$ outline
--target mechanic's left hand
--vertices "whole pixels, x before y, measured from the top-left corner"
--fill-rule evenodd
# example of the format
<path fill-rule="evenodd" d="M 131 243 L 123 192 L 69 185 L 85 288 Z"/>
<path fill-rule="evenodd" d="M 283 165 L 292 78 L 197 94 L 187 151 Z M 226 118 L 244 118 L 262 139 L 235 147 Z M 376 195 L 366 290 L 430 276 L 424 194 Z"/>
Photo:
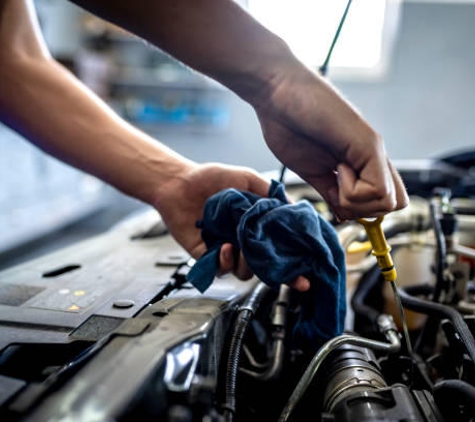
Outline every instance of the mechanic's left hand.
<path fill-rule="evenodd" d="M 231 188 L 248 191 L 264 197 L 268 196 L 270 183 L 251 169 L 237 166 L 227 166 L 220 164 L 203 164 L 187 163 L 185 171 L 181 172 L 179 176 L 171 179 L 161 186 L 155 205 L 168 228 L 169 232 L 175 239 L 193 258 L 198 259 L 206 252 L 206 246 L 201 237 L 200 229 L 196 227 L 196 221 L 202 218 L 202 214 L 205 202 L 212 195 L 224 189 Z M 232 244 L 228 243 L 222 246 L 220 253 L 220 274 L 224 274 L 232 271 L 239 279 L 246 280 L 253 277 L 241 254 L 239 261 L 235 262 Z M 309 286 L 308 279 L 299 276 L 290 287 L 303 291 L 308 290 Z"/>

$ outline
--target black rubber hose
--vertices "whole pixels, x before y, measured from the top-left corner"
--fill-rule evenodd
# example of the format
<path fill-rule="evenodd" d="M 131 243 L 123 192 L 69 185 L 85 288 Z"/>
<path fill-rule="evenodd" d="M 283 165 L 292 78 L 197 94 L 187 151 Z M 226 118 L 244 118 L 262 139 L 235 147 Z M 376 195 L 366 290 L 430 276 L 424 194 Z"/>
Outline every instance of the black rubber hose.
<path fill-rule="evenodd" d="M 437 405 L 446 418 L 453 417 L 452 418 L 460 412 L 460 406 L 462 406 L 464 414 L 467 416 L 467 420 L 472 420 L 472 418 L 475 413 L 475 386 L 461 380 L 454 379 L 452 380 L 444 380 L 435 384 L 433 391 L 434 399 Z"/>
<path fill-rule="evenodd" d="M 369 294 L 380 281 L 382 276 L 379 267 L 375 265 L 363 275 L 359 281 L 351 300 L 351 306 L 356 316 L 363 318 L 371 323 L 372 328 L 377 328 L 377 319 L 381 313 L 381 312 L 366 304 L 366 301 Z"/>
<path fill-rule="evenodd" d="M 446 305 L 444 305 L 412 296 L 412 292 L 421 292 L 421 288 L 419 285 L 416 290 L 409 287 L 404 289 L 398 289 L 402 304 L 407 309 L 432 316 L 436 316 L 449 319 L 452 323 L 466 349 L 466 351 L 473 363 L 475 364 L 475 340 L 467 324 L 460 313 L 456 310 Z"/>
<path fill-rule="evenodd" d="M 221 406 L 225 421 L 232 422 L 236 411 L 236 386 L 243 340 L 251 320 L 259 306 L 261 301 L 270 289 L 266 284 L 259 283 L 255 288 L 244 304 L 240 307 L 230 342 L 226 365 L 225 390 L 225 395 L 224 402 Z"/>
<path fill-rule="evenodd" d="M 447 263 L 446 258 L 447 253 L 444 234 L 442 230 L 441 224 L 439 220 L 436 215 L 436 211 L 434 202 L 430 202 L 430 210 L 431 220 L 436 241 L 436 264 L 435 268 L 436 276 L 436 281 L 435 288 L 433 296 L 433 301 L 438 302 L 445 283 L 444 275 L 444 271 L 447 267 Z"/>

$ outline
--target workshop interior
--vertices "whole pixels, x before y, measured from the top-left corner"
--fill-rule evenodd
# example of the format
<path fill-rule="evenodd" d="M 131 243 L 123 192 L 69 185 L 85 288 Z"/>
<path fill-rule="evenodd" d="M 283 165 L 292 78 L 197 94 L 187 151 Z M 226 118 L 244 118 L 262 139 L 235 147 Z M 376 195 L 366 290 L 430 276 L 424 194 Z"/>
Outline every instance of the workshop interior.
<path fill-rule="evenodd" d="M 213 277 L 210 285 L 200 290 L 191 281 L 200 270 L 197 262 L 175 242 L 157 211 L 42 152 L 6 126 L 0 128 L 0 421 L 63 421 L 94 422 L 165 421 L 169 422 L 346 421 L 475 421 L 475 70 L 475 0 L 338 0 L 288 1 L 245 0 L 238 3 L 283 38 L 300 58 L 331 81 L 383 136 L 388 154 L 403 178 L 411 201 L 407 207 L 378 219 L 339 222 L 318 192 L 278 162 L 267 147 L 252 108 L 229 90 L 133 35 L 63 0 L 35 0 L 40 27 L 53 55 L 125 119 L 183 155 L 198 162 L 218 162 L 252 167 L 273 182 L 277 193 L 283 187 L 294 203 L 317 215 L 322 229 L 335 235 L 324 252 L 316 245 L 314 254 L 321 262 L 322 281 L 336 272 L 341 282 L 338 291 L 325 285 L 314 295 L 266 282 L 266 275 L 279 267 L 270 263 L 245 283 L 231 274 Z M 335 333 L 327 331 L 329 321 L 337 321 L 343 329 Z M 324 265 L 324 253 L 333 259 L 331 268 Z"/>

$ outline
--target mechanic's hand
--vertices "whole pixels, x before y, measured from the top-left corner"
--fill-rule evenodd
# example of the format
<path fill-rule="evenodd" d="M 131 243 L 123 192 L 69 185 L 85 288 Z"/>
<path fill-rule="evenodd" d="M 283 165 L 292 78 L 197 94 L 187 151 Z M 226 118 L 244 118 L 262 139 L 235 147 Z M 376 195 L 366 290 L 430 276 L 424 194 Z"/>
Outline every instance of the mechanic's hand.
<path fill-rule="evenodd" d="M 386 155 L 382 139 L 368 124 L 352 106 L 348 103 L 321 77 L 302 66 L 290 69 L 281 68 L 270 90 L 254 104 L 267 144 L 279 160 L 315 188 L 323 197 L 340 220 L 348 220 L 363 217 L 375 217 L 405 207 L 409 201 L 402 180 Z"/>
<path fill-rule="evenodd" d="M 172 178 L 161 188 L 155 205 L 168 228 L 170 233 L 190 255 L 196 259 L 200 258 L 206 251 L 206 246 L 201 237 L 200 229 L 196 227 L 196 221 L 201 219 L 205 202 L 212 195 L 224 189 L 232 187 L 241 190 L 249 191 L 264 197 L 268 196 L 270 183 L 255 172 L 248 168 L 233 166 L 226 166 L 219 164 L 207 164 L 201 165 L 187 162 L 186 171 L 180 172 L 180 177 Z M 252 273 L 246 264 L 242 256 L 235 263 L 233 246 L 229 243 L 223 245 L 220 252 L 220 271 L 221 275 L 232 271 L 239 279 L 246 280 L 252 277 Z M 309 281 L 303 277 L 298 277 L 291 286 L 297 290 L 304 291 L 310 287 Z"/>

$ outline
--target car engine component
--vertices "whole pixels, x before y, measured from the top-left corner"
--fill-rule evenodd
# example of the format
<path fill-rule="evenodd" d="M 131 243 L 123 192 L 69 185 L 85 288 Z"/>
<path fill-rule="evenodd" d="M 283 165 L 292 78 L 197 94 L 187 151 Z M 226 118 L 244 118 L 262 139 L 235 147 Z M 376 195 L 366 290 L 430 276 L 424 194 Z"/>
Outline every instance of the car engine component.
<path fill-rule="evenodd" d="M 0 419 L 11 421 L 105 421 L 109 422 L 146 421 L 190 422 L 195 421 L 467 421 L 475 421 L 475 200 L 445 186 L 431 187 L 424 196 L 412 194 L 409 207 L 386 216 L 381 226 L 392 249 L 392 258 L 398 271 L 398 289 L 405 312 L 412 348 L 407 347 L 392 289 L 382 277 L 363 227 L 356 222 L 337 223 L 319 196 L 302 181 L 288 181 L 288 193 L 296 200 L 309 200 L 334 226 L 346 253 L 348 313 L 344 333 L 324 343 L 318 350 L 301 350 L 292 340 L 292 329 L 299 317 L 301 294 L 284 285 L 275 291 L 256 278 L 244 283 L 231 275 L 219 277 L 203 295 L 186 282 L 186 274 L 195 262 L 177 245 L 154 210 L 140 212 L 105 233 L 67 248 L 0 272 Z"/>

